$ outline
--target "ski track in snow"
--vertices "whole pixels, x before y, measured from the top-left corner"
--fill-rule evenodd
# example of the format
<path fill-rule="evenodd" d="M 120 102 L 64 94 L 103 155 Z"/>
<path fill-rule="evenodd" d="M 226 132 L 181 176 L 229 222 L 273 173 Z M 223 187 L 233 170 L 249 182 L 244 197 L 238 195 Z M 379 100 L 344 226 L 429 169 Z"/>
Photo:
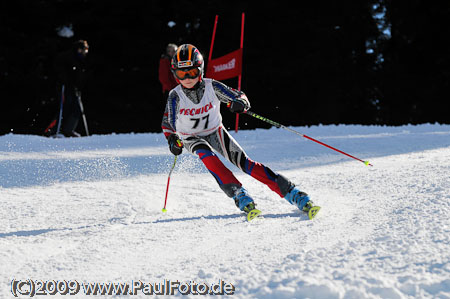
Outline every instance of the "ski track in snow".
<path fill-rule="evenodd" d="M 370 167 L 280 129 L 242 131 L 234 135 L 252 159 L 263 163 L 288 177 L 323 208 L 313 221 L 263 185 L 226 162 L 256 201 L 264 216 L 249 223 L 196 158 L 185 153 L 181 156 L 172 176 L 166 213 L 162 213 L 168 171 L 173 161 L 162 134 L 132 134 L 97 136 L 74 139 L 51 139 L 35 136 L 11 135 L 0 136 L 0 298 L 11 298 L 11 279 L 76 280 L 80 282 L 162 282 L 166 279 L 211 284 L 221 280 L 234 284 L 236 291 L 232 298 L 450 298 L 450 125 L 421 125 L 396 127 L 356 126 L 321 126 L 295 129 L 372 163 L 375 167 Z"/>

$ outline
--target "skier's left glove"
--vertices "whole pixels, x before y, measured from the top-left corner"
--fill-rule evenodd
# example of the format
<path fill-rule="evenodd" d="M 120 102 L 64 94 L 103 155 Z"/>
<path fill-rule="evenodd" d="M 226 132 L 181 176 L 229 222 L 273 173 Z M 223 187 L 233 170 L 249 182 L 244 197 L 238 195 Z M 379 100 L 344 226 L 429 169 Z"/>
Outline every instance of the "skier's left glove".
<path fill-rule="evenodd" d="M 227 105 L 231 112 L 236 113 L 242 113 L 249 110 L 251 108 L 250 105 L 249 101 L 244 93 L 240 97 L 234 100 L 229 102 Z"/>
<path fill-rule="evenodd" d="M 176 155 L 176 156 L 181 154 L 183 149 L 183 144 L 182 142 L 176 134 L 171 134 L 168 138 L 169 148 L 172 153 L 172 154 Z"/>

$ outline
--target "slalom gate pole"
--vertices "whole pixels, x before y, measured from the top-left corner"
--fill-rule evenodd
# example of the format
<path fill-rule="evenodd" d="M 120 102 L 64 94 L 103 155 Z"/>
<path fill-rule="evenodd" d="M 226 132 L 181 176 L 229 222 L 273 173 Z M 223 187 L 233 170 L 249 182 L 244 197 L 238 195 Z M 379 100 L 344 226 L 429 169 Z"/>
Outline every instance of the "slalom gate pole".
<path fill-rule="evenodd" d="M 243 11 L 241 19 L 241 30 L 240 45 L 240 49 L 243 49 L 244 35 L 244 26 L 245 18 L 245 14 Z M 235 132 L 238 133 L 239 121 L 239 113 L 236 113 L 235 124 Z M 242 69 L 241 72 L 238 77 L 238 88 L 239 92 L 241 90 L 242 74 Z"/>
<path fill-rule="evenodd" d="M 326 147 L 338 152 L 363 163 L 368 166 L 374 166 L 368 162 L 370 161 L 365 161 L 351 155 L 333 147 L 315 139 L 306 135 L 302 134 L 299 132 L 283 125 L 274 121 L 268 119 L 253 112 L 249 111 L 245 111 L 244 113 L 251 116 L 268 123 L 276 127 L 284 129 L 289 131 L 300 136 L 310 140 Z"/>
<path fill-rule="evenodd" d="M 174 169 L 178 156 L 175 156 L 174 161 L 169 173 L 167 183 L 165 197 L 164 208 L 163 206 L 162 212 L 167 212 L 166 207 L 168 195 L 170 181 L 171 175 Z"/>
<path fill-rule="evenodd" d="M 216 15 L 215 18 L 213 30 L 211 42 L 209 54 L 208 61 L 209 62 L 211 61 L 212 57 L 213 48 L 214 44 L 216 31 L 217 27 L 218 19 L 218 15 Z"/>

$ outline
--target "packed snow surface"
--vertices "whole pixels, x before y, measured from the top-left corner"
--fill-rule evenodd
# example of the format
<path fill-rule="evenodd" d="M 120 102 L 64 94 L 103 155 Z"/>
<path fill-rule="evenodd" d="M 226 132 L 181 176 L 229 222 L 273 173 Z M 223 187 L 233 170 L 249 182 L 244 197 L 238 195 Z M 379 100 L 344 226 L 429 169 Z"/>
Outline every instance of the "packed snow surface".
<path fill-rule="evenodd" d="M 377 126 L 331 126 L 293 127 L 298 131 L 372 163 L 371 167 L 285 130 L 273 128 L 242 131 L 232 134 L 253 160 L 263 163 L 290 179 L 323 208 L 315 219 L 311 220 L 265 186 L 226 162 L 254 198 L 264 217 L 249 222 L 217 185 L 213 177 L 197 158 L 185 152 L 179 158 L 171 178 L 166 213 L 162 213 L 168 175 L 173 160 L 163 134 L 122 134 L 60 139 L 23 135 L 0 135 L 0 298 L 12 298 L 19 281 L 28 282 L 17 296 L 28 297 L 29 279 L 40 285 L 49 281 L 87 283 L 130 283 L 157 284 L 167 281 L 204 286 L 222 282 L 234 286 L 234 298 L 450 298 L 450 125 L 429 125 L 389 127 Z M 139 291 L 122 297 L 135 298 L 149 297 Z M 85 296 L 82 286 L 75 297 Z"/>

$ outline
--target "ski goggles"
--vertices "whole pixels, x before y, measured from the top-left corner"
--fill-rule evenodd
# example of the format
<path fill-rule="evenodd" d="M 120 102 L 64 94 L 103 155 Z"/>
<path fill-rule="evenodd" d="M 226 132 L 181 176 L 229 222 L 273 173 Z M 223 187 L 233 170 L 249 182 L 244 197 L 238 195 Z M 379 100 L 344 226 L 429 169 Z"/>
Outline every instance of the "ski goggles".
<path fill-rule="evenodd" d="M 193 79 L 197 78 L 200 74 L 200 68 L 196 67 L 198 68 L 192 68 L 184 70 L 182 69 L 178 69 L 173 72 L 176 78 L 180 80 L 183 80 L 188 78 Z"/>

